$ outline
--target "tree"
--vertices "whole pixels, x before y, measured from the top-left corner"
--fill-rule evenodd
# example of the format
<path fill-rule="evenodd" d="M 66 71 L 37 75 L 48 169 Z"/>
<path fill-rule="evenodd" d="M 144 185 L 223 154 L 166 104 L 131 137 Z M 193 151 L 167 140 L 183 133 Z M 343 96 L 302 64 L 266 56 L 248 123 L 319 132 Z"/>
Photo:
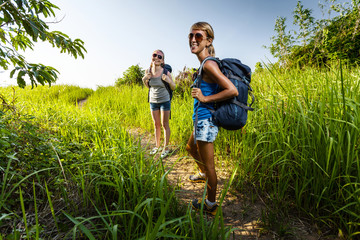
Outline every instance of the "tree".
<path fill-rule="evenodd" d="M 270 47 L 269 47 L 271 54 L 275 57 L 277 57 L 282 65 L 287 65 L 288 57 L 289 53 L 290 54 L 293 43 L 293 38 L 289 32 L 286 32 L 286 23 L 285 25 L 286 18 L 284 17 L 279 17 L 276 19 L 274 31 L 277 32 L 275 36 L 271 37 L 272 43 Z"/>
<path fill-rule="evenodd" d="M 34 43 L 40 41 L 49 42 L 54 47 L 59 48 L 61 53 L 67 53 L 75 58 L 80 57 L 84 58 L 84 52 L 86 52 L 83 41 L 79 39 L 72 40 L 68 35 L 58 31 L 49 31 L 49 27 L 46 22 L 41 19 L 44 18 L 55 17 L 55 10 L 60 8 L 46 0 L 0 0 L 0 65 L 4 70 L 8 70 L 11 64 L 14 68 L 9 75 L 12 79 L 17 72 L 17 84 L 23 88 L 26 84 L 24 78 L 27 74 L 33 87 L 39 83 L 43 85 L 47 83 L 50 85 L 56 81 L 58 72 L 55 68 L 41 64 L 28 63 L 25 58 L 18 51 L 20 50 L 33 49 Z"/>
<path fill-rule="evenodd" d="M 123 77 L 117 79 L 115 85 L 118 86 L 122 85 L 123 84 L 130 84 L 128 85 L 135 84 L 142 84 L 142 79 L 144 76 L 145 72 L 138 64 L 130 67 L 123 73 Z"/>
<path fill-rule="evenodd" d="M 294 22 L 293 20 L 294 25 L 298 25 L 299 27 L 299 32 L 297 37 L 298 41 L 300 39 L 303 44 L 304 47 L 308 42 L 313 33 L 314 27 L 314 18 L 310 15 L 312 14 L 312 10 L 310 9 L 304 8 L 300 1 L 298 1 L 295 9 L 293 12 Z"/>
<path fill-rule="evenodd" d="M 261 62 L 257 62 L 255 65 L 255 72 L 254 70 L 255 73 L 262 72 L 264 69 Z"/>
<path fill-rule="evenodd" d="M 360 0 L 353 0 L 342 3 L 337 3 L 338 0 L 324 0 L 326 4 L 319 5 L 324 14 L 327 6 L 329 8 L 328 13 L 330 19 L 324 19 L 316 20 L 311 16 L 312 10 L 304 8 L 299 0 L 293 13 L 294 21 L 293 23 L 299 27 L 299 34 L 294 31 L 286 32 L 285 18 L 278 17 L 275 24 L 275 36 L 271 37 L 272 43 L 269 48 L 272 55 L 278 58 L 279 64 L 286 67 L 293 67 L 315 66 L 319 67 L 328 65 L 335 61 L 336 63 L 340 59 L 351 66 L 357 66 L 360 62 L 360 28 Z M 339 15 L 330 17 L 335 13 Z M 294 32 L 294 35 L 289 34 Z"/>

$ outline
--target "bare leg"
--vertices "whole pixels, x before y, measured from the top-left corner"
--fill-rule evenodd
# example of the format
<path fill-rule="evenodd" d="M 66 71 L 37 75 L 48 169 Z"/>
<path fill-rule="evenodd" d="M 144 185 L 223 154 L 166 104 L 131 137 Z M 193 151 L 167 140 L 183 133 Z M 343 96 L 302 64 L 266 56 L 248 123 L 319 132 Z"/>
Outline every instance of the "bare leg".
<path fill-rule="evenodd" d="M 216 199 L 217 181 L 217 177 L 215 169 L 214 158 L 214 146 L 212 142 L 211 143 L 209 142 L 197 141 L 197 145 L 199 154 L 201 156 L 202 162 L 204 166 L 205 171 L 207 180 L 208 180 L 207 191 L 208 200 L 215 203 Z"/>
<path fill-rule="evenodd" d="M 155 111 L 151 111 L 152 118 L 153 118 L 155 133 L 155 137 L 156 147 L 160 147 L 161 130 L 160 112 L 160 110 L 157 110 Z"/>
<path fill-rule="evenodd" d="M 164 130 L 164 148 L 165 150 L 168 144 L 169 144 L 170 134 L 171 133 L 169 123 L 170 111 L 161 111 L 162 115 L 161 113 L 162 120 L 161 118 L 161 123 Z"/>
<path fill-rule="evenodd" d="M 205 167 L 203 162 L 198 151 L 198 147 L 194 142 L 194 133 L 192 133 L 189 139 L 187 144 L 186 149 L 190 155 L 194 158 L 199 168 L 202 173 L 205 173 Z"/>

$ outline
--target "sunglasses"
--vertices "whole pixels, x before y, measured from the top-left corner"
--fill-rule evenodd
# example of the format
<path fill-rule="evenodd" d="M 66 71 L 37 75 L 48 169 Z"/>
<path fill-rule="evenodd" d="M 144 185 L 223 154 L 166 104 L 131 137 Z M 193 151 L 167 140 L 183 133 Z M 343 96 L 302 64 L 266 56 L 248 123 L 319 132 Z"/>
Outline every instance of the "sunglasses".
<path fill-rule="evenodd" d="M 155 53 L 151 56 L 154 58 L 156 58 L 156 57 L 161 60 L 163 57 L 162 55 L 156 54 Z"/>
<path fill-rule="evenodd" d="M 190 33 L 188 37 L 189 37 L 189 40 L 192 40 L 195 35 L 195 39 L 197 42 L 201 42 L 203 40 L 204 36 L 200 33 L 194 33 L 196 34 Z"/>

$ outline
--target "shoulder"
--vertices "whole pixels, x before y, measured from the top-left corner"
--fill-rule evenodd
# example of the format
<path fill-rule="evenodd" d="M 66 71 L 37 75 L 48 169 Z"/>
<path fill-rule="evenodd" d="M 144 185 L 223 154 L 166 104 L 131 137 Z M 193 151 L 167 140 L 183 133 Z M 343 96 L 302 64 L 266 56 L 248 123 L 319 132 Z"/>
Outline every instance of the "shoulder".
<path fill-rule="evenodd" d="M 214 73 L 220 71 L 220 69 L 218 63 L 214 60 L 208 60 L 204 63 L 203 68 L 204 72 L 209 73 Z"/>

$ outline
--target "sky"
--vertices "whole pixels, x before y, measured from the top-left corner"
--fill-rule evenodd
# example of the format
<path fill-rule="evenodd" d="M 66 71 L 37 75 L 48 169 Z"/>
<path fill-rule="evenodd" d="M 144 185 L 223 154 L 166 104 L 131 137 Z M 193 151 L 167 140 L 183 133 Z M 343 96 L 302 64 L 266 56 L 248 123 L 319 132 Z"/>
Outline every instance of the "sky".
<path fill-rule="evenodd" d="M 123 72 L 133 65 L 139 64 L 142 69 L 146 69 L 150 65 L 152 52 L 157 49 L 161 49 L 165 54 L 165 62 L 173 67 L 173 76 L 177 75 L 184 67 L 196 68 L 200 65 L 197 57 L 190 52 L 188 41 L 189 30 L 192 24 L 199 21 L 205 21 L 211 24 L 215 32 L 214 45 L 217 58 L 223 58 L 228 57 L 237 58 L 254 69 L 257 62 L 267 63 L 276 61 L 264 46 L 271 46 L 271 37 L 275 35 L 274 28 L 276 17 L 287 17 L 287 25 L 291 28 L 292 20 L 292 12 L 296 6 L 297 0 L 184 0 L 50 0 L 61 9 L 56 11 L 56 19 L 47 19 L 50 30 L 63 32 L 73 39 L 79 38 L 84 41 L 87 52 L 84 59 L 80 58 L 76 59 L 65 53 L 45 42 L 36 43 L 33 51 L 29 50 L 23 53 L 28 62 L 42 63 L 56 68 L 60 73 L 56 84 L 66 84 L 95 89 L 99 86 L 110 86 L 115 84 L 116 79 L 123 76 Z M 319 0 L 302 0 L 303 7 L 313 9 L 313 16 L 317 19 L 322 17 L 322 13 L 318 5 Z M 9 71 L 0 71 L 0 86 L 16 85 L 16 79 L 9 79 Z"/>

